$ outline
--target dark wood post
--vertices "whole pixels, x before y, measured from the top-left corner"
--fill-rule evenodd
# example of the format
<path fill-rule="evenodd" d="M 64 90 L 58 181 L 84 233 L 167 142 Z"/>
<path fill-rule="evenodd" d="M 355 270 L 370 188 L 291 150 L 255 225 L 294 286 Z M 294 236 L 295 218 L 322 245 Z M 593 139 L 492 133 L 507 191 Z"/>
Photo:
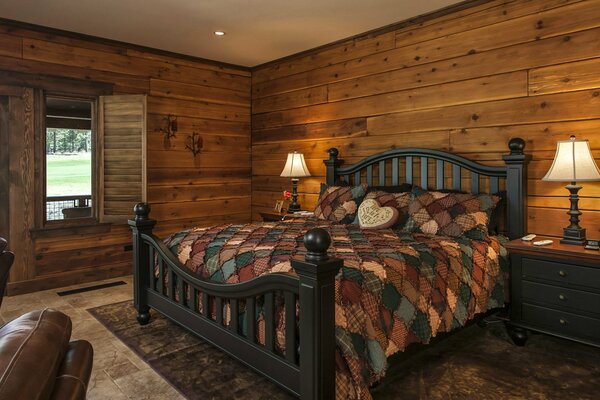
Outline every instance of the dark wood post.
<path fill-rule="evenodd" d="M 529 156 L 524 154 L 525 142 L 522 138 L 512 138 L 509 143 L 510 154 L 503 156 L 507 169 L 506 189 L 507 193 L 507 210 L 509 218 L 507 220 L 507 231 L 510 239 L 515 239 L 524 236 L 527 231 L 527 171 L 526 166 L 530 158 Z"/>
<path fill-rule="evenodd" d="M 145 203 L 139 203 L 134 207 L 135 219 L 129 220 L 128 223 L 132 229 L 133 233 L 133 259 L 134 281 L 134 306 L 138 312 L 137 320 L 142 325 L 148 324 L 150 318 L 149 307 L 147 303 L 147 291 L 150 286 L 151 272 L 150 263 L 154 261 L 150 259 L 150 249 L 148 244 L 142 239 L 142 235 L 147 235 L 152 234 L 152 230 L 156 223 L 156 221 L 149 218 L 150 206 Z"/>
<path fill-rule="evenodd" d="M 330 148 L 328 151 L 329 159 L 323 161 L 326 166 L 326 181 L 327 185 L 334 185 L 340 182 L 337 175 L 337 171 L 338 167 L 342 164 L 342 160 L 337 159 L 339 152 L 337 148 Z"/>
<path fill-rule="evenodd" d="M 292 266 L 298 275 L 300 282 L 299 298 L 300 310 L 299 332 L 300 336 L 300 399 L 308 400 L 335 399 L 335 278 L 343 264 L 342 260 L 328 257 L 327 251 L 331 242 L 331 238 L 326 230 L 319 228 L 308 230 L 304 237 L 304 242 L 307 252 L 305 258 L 293 258 Z"/>

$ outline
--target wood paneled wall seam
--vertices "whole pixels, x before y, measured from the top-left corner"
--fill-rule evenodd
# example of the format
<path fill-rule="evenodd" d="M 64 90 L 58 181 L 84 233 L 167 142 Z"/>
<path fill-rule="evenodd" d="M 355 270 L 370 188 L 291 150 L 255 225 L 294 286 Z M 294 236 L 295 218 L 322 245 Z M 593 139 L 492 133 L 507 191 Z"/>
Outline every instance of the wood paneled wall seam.
<path fill-rule="evenodd" d="M 560 183 L 540 181 L 554 157 L 557 142 L 572 134 L 589 139 L 596 159 L 600 159 L 600 1 L 538 0 L 493 1 L 381 34 L 376 33 L 265 65 L 252 72 L 252 217 L 258 221 L 260 211 L 268 211 L 289 183 L 278 176 L 287 152 L 297 150 L 304 153 L 312 176 L 300 182 L 301 202 L 308 209 L 314 207 L 325 172 L 322 162 L 329 147 L 338 147 L 342 158 L 351 163 L 367 155 L 397 147 L 415 146 L 448 150 L 497 166 L 511 136 L 524 137 L 533 156 L 529 172 L 529 230 L 533 233 L 560 236 L 568 221 L 566 192 Z M 589 182 L 582 191 L 583 222 L 591 238 L 600 237 L 600 184 Z"/>
<path fill-rule="evenodd" d="M 114 44 L 0 23 L 0 70 L 108 83 L 113 85 L 114 94 L 148 94 L 147 137 L 147 157 L 148 198 L 153 208 L 153 217 L 160 219 L 158 233 L 163 235 L 194 226 L 226 222 L 246 222 L 250 220 L 251 173 L 250 152 L 250 72 L 246 69 L 166 55 L 124 44 Z M 83 282 L 131 273 L 131 253 L 124 249 L 131 241 L 129 228 L 116 223 L 109 232 L 93 234 L 67 234 L 63 236 L 35 238 L 30 271 L 16 271 L 8 289 L 11 294 Z M 168 114 L 178 115 L 178 131 L 176 137 L 167 142 L 158 130 Z M 202 153 L 195 158 L 185 148 L 185 140 L 193 131 L 202 135 L 204 146 Z"/>

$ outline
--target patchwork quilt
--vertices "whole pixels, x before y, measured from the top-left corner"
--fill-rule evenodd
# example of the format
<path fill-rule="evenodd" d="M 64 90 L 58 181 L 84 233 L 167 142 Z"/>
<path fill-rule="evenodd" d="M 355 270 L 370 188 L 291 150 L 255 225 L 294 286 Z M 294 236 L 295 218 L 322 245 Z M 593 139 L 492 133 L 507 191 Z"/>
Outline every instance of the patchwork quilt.
<path fill-rule="evenodd" d="M 290 262 L 292 256 L 301 255 L 306 251 L 302 243 L 304 233 L 314 227 L 323 227 L 331 233 L 332 241 L 329 254 L 344 260 L 344 266 L 336 279 L 336 394 L 338 399 L 370 399 L 369 387 L 385 375 L 388 356 L 405 349 L 411 342 L 427 343 L 439 333 L 449 331 L 462 326 L 476 315 L 504 304 L 507 273 L 507 256 L 502 237 L 491 236 L 478 240 L 402 232 L 390 229 L 380 230 L 362 230 L 356 224 L 338 224 L 318 219 L 294 219 L 289 221 L 208 227 L 179 232 L 167 238 L 165 242 L 181 263 L 203 279 L 221 283 L 243 282 L 271 272 L 293 273 Z M 278 342 L 284 330 L 281 322 L 285 319 L 278 316 Z"/>

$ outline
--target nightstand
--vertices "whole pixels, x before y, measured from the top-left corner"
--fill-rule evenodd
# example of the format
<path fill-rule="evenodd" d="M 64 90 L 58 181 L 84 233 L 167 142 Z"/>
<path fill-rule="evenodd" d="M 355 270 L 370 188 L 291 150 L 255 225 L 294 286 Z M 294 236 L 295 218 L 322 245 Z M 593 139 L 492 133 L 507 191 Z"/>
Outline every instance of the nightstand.
<path fill-rule="evenodd" d="M 300 215 L 287 213 L 269 212 L 260 212 L 261 217 L 264 222 L 273 222 L 291 219 L 293 218 L 297 218 L 301 217 Z"/>
<path fill-rule="evenodd" d="M 509 332 L 515 344 L 523 346 L 527 339 L 527 330 L 545 333 L 600 347 L 600 252 L 593 250 L 586 250 L 581 246 L 560 244 L 559 239 L 555 239 L 553 244 L 546 246 L 537 246 L 518 239 L 509 242 L 506 246 L 510 255 L 511 267 L 510 287 L 511 293 Z M 535 237 L 535 241 L 544 239 Z"/>

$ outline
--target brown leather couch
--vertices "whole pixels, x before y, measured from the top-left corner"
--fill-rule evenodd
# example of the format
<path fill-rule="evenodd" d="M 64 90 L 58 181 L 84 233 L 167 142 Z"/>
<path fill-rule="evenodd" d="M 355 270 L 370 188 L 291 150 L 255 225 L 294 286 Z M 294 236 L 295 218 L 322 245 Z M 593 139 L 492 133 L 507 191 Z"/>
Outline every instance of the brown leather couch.
<path fill-rule="evenodd" d="M 45 399 L 66 400 L 85 399 L 92 368 L 93 352 L 91 344 L 85 340 L 69 341 L 71 334 L 71 319 L 57 310 L 45 309 L 28 313 L 12 321 L 0 328 L 0 399 L 21 400 Z"/>

